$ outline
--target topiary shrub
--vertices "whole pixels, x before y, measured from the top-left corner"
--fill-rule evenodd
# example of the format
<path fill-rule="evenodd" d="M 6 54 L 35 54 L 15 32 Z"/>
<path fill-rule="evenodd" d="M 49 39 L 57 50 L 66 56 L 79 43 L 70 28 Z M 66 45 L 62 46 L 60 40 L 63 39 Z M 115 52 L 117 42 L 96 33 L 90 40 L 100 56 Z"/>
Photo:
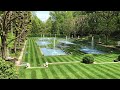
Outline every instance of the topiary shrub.
<path fill-rule="evenodd" d="M 94 58 L 92 54 L 85 54 L 82 60 L 82 63 L 88 64 L 92 64 L 94 62 Z"/>

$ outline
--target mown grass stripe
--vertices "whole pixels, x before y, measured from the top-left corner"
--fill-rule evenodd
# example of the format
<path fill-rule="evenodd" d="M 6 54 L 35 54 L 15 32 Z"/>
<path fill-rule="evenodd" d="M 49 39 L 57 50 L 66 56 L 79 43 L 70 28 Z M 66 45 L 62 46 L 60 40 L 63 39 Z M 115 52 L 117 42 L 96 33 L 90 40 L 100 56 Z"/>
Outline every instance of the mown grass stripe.
<path fill-rule="evenodd" d="M 58 75 L 59 71 L 55 69 L 57 68 L 53 66 L 51 66 L 49 70 L 50 70 L 51 74 L 52 72 L 53 79 L 59 79 L 60 77 Z"/>
<path fill-rule="evenodd" d="M 21 68 L 19 70 L 19 77 L 20 79 L 24 79 L 25 77 L 25 70 Z"/>
<path fill-rule="evenodd" d="M 111 76 L 111 78 L 117 79 L 117 77 L 120 77 L 114 73 L 117 73 L 109 67 L 108 67 L 105 65 L 101 65 L 104 69 L 105 71 L 106 69 L 107 73 L 109 73 Z"/>
<path fill-rule="evenodd" d="M 25 73 L 26 78 L 25 76 L 26 79 L 31 79 L 31 70 L 26 70 Z"/>
<path fill-rule="evenodd" d="M 115 75 L 119 76 L 116 78 L 120 78 L 120 69 L 117 68 L 117 67 L 109 65 L 106 65 L 113 70 Z"/>
<path fill-rule="evenodd" d="M 57 72 L 57 73 L 61 80 L 62 79 L 66 79 L 66 75 L 64 75 L 62 71 L 60 70 L 62 69 L 58 69 L 61 67 L 57 66 L 54 66 L 54 68 Z"/>
<path fill-rule="evenodd" d="M 30 51 L 31 52 L 30 55 L 30 63 L 32 67 L 33 65 L 33 50 L 32 39 L 30 41 L 31 48 Z"/>
<path fill-rule="evenodd" d="M 57 79 L 65 79 L 67 78 L 65 77 L 70 78 L 66 73 L 66 72 L 61 69 L 61 67 L 54 65 L 50 67 L 52 69 L 50 69 L 52 73 L 54 78 Z"/>
<path fill-rule="evenodd" d="M 39 54 L 38 55 L 40 64 L 43 64 L 44 63 L 43 60 L 44 55 L 43 57 L 40 50 L 40 48 L 41 47 L 37 46 L 38 48 L 38 52 Z"/>
<path fill-rule="evenodd" d="M 28 40 L 27 42 L 26 47 L 24 53 L 24 55 L 22 56 L 26 57 L 22 59 L 26 62 L 28 62 L 28 54 L 25 53 L 28 52 L 28 48 L 29 48 L 27 45 L 29 42 Z"/>
<path fill-rule="evenodd" d="M 97 79 L 102 78 L 104 78 L 104 76 L 100 74 L 100 71 L 96 71 L 98 70 L 92 66 L 91 65 L 91 69 L 90 66 L 86 65 L 85 64 L 86 69 L 87 69 L 93 73 L 94 75 L 95 77 L 96 75 L 96 79 L 99 78 Z"/>
<path fill-rule="evenodd" d="M 98 76 L 96 76 L 93 72 L 92 70 L 91 72 L 91 69 L 87 67 L 86 68 L 87 64 L 86 65 L 82 64 L 79 66 L 82 67 L 87 70 L 86 71 L 87 73 L 88 71 L 91 76 L 92 74 L 92 79 L 98 78 Z"/>
<path fill-rule="evenodd" d="M 90 78 L 90 79 L 94 78 L 89 72 L 88 70 L 83 67 L 85 66 L 81 66 L 81 63 L 78 67 L 78 64 L 73 64 L 74 67 L 80 71 L 82 72 L 80 73 L 82 73 L 86 76 L 84 77 L 88 77 L 85 79 Z"/>
<path fill-rule="evenodd" d="M 69 61 L 75 61 L 75 58 L 73 57 L 69 57 L 71 56 L 67 57 Z"/>
<path fill-rule="evenodd" d="M 63 57 L 65 63 L 66 62 L 70 62 L 72 60 L 68 58 L 70 56 L 65 56 L 67 57 Z"/>
<path fill-rule="evenodd" d="M 38 79 L 42 79 L 42 77 L 43 79 L 42 74 L 40 69 L 35 69 L 36 71 L 36 78 Z"/>
<path fill-rule="evenodd" d="M 32 63 L 31 61 L 33 67 L 34 66 L 35 66 L 36 61 L 35 58 L 34 46 L 33 42 L 34 42 L 32 37 L 31 41 L 32 49 L 32 55 L 31 53 L 32 61 L 31 59 Z"/>
<path fill-rule="evenodd" d="M 85 74 L 81 73 L 79 69 L 73 66 L 75 65 L 71 64 L 67 64 L 73 69 L 74 69 L 75 72 L 79 75 L 79 79 L 87 79 L 88 78 Z"/>
<path fill-rule="evenodd" d="M 40 64 L 41 64 L 45 63 L 43 61 L 43 57 L 45 56 L 42 56 L 40 51 L 40 47 L 38 47 L 38 56 Z"/>
<path fill-rule="evenodd" d="M 56 62 L 60 62 L 58 58 L 54 57 L 51 58 Z"/>
<path fill-rule="evenodd" d="M 42 74 L 42 78 L 44 79 L 48 79 L 48 76 L 44 68 L 42 69 L 40 69 Z"/>
<path fill-rule="evenodd" d="M 106 79 L 110 79 L 111 77 L 111 75 L 106 72 L 108 71 L 105 71 L 102 67 L 101 69 L 100 65 L 94 65 L 94 68 L 97 68 L 95 69 L 101 73 L 98 74 L 102 74 L 105 78 Z"/>
<path fill-rule="evenodd" d="M 71 77 L 65 72 L 67 71 L 63 65 L 62 66 L 58 65 L 57 67 L 64 76 L 66 79 L 71 79 L 73 77 Z"/>
<path fill-rule="evenodd" d="M 59 57 L 58 58 L 60 61 L 64 62 L 66 62 L 62 60 L 69 59 L 67 57 L 64 59 Z"/>
<path fill-rule="evenodd" d="M 73 57 L 68 57 L 67 59 L 70 61 L 68 62 L 75 61 L 77 60 Z"/>
<path fill-rule="evenodd" d="M 52 68 L 46 68 L 45 71 L 48 75 L 47 74 L 48 78 L 49 79 L 54 79 L 52 72 L 49 70 Z"/>
<path fill-rule="evenodd" d="M 102 55 L 98 56 L 95 56 L 96 63 L 97 62 L 109 62 L 113 61 L 114 58 L 108 56 L 111 54 L 107 55 L 104 56 Z"/>
<path fill-rule="evenodd" d="M 29 41 L 29 46 L 28 44 L 29 47 L 27 51 L 28 53 L 27 52 L 28 57 L 28 61 L 30 64 L 31 59 L 30 55 L 31 57 L 31 48 L 30 39 L 28 39 Z"/>
<path fill-rule="evenodd" d="M 64 61 L 59 58 L 61 57 L 54 57 L 54 59 L 58 62 L 62 62 Z"/>
<path fill-rule="evenodd" d="M 68 56 L 64 57 L 63 56 L 64 61 L 69 62 L 70 60 L 69 61 Z"/>
<path fill-rule="evenodd" d="M 116 63 L 118 64 L 114 64 L 115 66 L 119 68 L 120 67 L 120 63 Z"/>
<path fill-rule="evenodd" d="M 79 61 L 83 58 L 78 57 L 74 57 L 75 61 Z"/>
<path fill-rule="evenodd" d="M 38 50 L 36 45 L 34 41 L 35 54 L 36 62 L 37 63 L 36 66 L 38 66 L 40 64 L 38 54 L 37 50 Z"/>
<path fill-rule="evenodd" d="M 36 79 L 37 77 L 36 76 L 36 72 L 33 68 L 31 71 L 31 79 Z"/>
<path fill-rule="evenodd" d="M 46 63 L 48 61 L 46 57 L 43 57 L 43 62 Z"/>
<path fill-rule="evenodd" d="M 71 67 L 73 66 L 70 67 L 69 65 L 65 65 L 65 66 L 75 77 L 76 78 L 79 79 L 80 77 L 80 75 Z M 74 80 L 74 77 L 72 77 L 73 78 Z"/>
<path fill-rule="evenodd" d="M 33 65 L 34 67 L 37 66 L 36 57 L 35 48 L 34 43 L 34 39 L 32 40 L 33 48 L 33 55 L 32 53 L 33 61 Z"/>
<path fill-rule="evenodd" d="M 53 62 L 57 62 L 57 61 L 53 56 L 52 58 Z"/>
<path fill-rule="evenodd" d="M 28 41 L 27 40 L 26 44 L 23 55 L 22 60 L 22 62 L 25 60 L 26 54 L 27 45 Z"/>
<path fill-rule="evenodd" d="M 41 59 L 42 56 L 40 52 L 39 53 L 40 49 L 37 45 L 38 44 L 35 44 L 36 46 L 37 55 L 38 61 L 37 60 L 38 64 L 43 64 L 39 62 L 43 59 Z"/>
<path fill-rule="evenodd" d="M 32 66 L 35 66 L 35 62 L 34 64 L 35 60 L 34 51 L 33 38 L 31 39 L 32 43 L 31 41 L 32 47 L 32 55 L 31 53 L 32 61 Z"/>
<path fill-rule="evenodd" d="M 94 59 L 98 62 L 106 62 L 106 59 L 98 57 L 97 57 Z"/>
<path fill-rule="evenodd" d="M 49 63 L 52 63 L 53 61 L 51 57 L 46 57 L 46 58 Z"/>
<path fill-rule="evenodd" d="M 35 58 L 36 62 L 36 66 L 39 66 L 40 64 L 39 59 L 38 55 L 39 56 L 37 51 L 38 51 L 35 41 L 37 40 L 35 38 L 33 43 L 34 45 Z"/>
<path fill-rule="evenodd" d="M 61 57 L 57 57 L 59 60 L 59 62 L 65 62 L 65 60 L 62 56 L 62 59 Z"/>

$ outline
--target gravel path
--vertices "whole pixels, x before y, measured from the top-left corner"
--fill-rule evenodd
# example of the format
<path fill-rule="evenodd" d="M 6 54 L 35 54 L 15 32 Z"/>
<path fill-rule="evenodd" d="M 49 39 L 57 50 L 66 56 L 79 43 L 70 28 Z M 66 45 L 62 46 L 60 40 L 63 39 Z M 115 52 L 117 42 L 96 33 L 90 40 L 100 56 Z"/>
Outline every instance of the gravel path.
<path fill-rule="evenodd" d="M 18 61 L 16 61 L 16 66 L 19 66 L 22 60 L 22 59 L 24 52 L 27 40 L 26 42 L 25 40 L 24 47 L 22 49 L 21 53 L 18 59 Z"/>
<path fill-rule="evenodd" d="M 94 64 L 104 64 L 115 63 L 120 63 L 120 62 L 106 62 L 98 63 L 94 62 Z"/>

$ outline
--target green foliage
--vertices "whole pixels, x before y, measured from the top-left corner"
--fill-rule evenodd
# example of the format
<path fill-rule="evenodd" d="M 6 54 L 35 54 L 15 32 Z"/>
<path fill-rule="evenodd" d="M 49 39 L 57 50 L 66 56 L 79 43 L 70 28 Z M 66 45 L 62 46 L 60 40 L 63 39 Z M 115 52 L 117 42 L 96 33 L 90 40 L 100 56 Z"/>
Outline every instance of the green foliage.
<path fill-rule="evenodd" d="M 45 26 L 43 22 L 35 15 L 32 17 L 32 24 L 31 35 L 36 35 L 44 33 Z"/>
<path fill-rule="evenodd" d="M 53 11 L 55 12 L 50 12 L 50 14 L 52 22 L 52 30 L 51 28 L 52 32 L 51 30 L 52 34 L 62 34 L 69 35 L 74 29 L 73 30 L 74 26 L 73 12 L 71 11 Z"/>
<path fill-rule="evenodd" d="M 120 61 L 120 54 L 117 59 Z"/>
<path fill-rule="evenodd" d="M 3 61 L 0 57 L 0 79 L 18 79 L 18 75 L 16 69 L 16 68 L 12 62 L 8 62 L 4 60 Z"/>
<path fill-rule="evenodd" d="M 94 58 L 92 54 L 85 54 L 82 60 L 83 63 L 90 64 L 94 62 Z"/>

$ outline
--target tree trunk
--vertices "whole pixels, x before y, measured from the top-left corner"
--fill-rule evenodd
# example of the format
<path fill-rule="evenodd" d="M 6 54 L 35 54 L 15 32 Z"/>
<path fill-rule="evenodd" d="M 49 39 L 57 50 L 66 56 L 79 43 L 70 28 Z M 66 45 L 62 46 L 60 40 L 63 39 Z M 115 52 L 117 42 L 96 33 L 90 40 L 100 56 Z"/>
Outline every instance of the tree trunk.
<path fill-rule="evenodd" d="M 16 53 L 16 49 L 17 39 L 17 37 L 14 42 L 14 53 Z M 18 35 L 18 31 L 15 32 L 15 37 L 19 36 Z"/>
<path fill-rule="evenodd" d="M 7 55 L 7 50 L 6 39 L 7 41 L 6 36 L 3 36 L 2 34 L 1 39 L 1 43 L 2 47 L 1 45 L 2 58 L 5 59 L 6 59 Z"/>
<path fill-rule="evenodd" d="M 5 56 L 9 57 L 9 48 L 7 46 L 7 55 Z"/>
<path fill-rule="evenodd" d="M 11 22 L 11 34 L 13 37 L 13 27 L 12 29 L 13 22 Z"/>
<path fill-rule="evenodd" d="M 20 46 L 20 38 L 18 38 L 18 46 Z"/>
<path fill-rule="evenodd" d="M 106 46 L 108 43 L 108 35 L 106 35 Z"/>
<path fill-rule="evenodd" d="M 20 46 L 21 35 L 18 39 L 18 46 Z"/>
<path fill-rule="evenodd" d="M 74 31 L 74 38 L 76 38 L 76 31 Z"/>

